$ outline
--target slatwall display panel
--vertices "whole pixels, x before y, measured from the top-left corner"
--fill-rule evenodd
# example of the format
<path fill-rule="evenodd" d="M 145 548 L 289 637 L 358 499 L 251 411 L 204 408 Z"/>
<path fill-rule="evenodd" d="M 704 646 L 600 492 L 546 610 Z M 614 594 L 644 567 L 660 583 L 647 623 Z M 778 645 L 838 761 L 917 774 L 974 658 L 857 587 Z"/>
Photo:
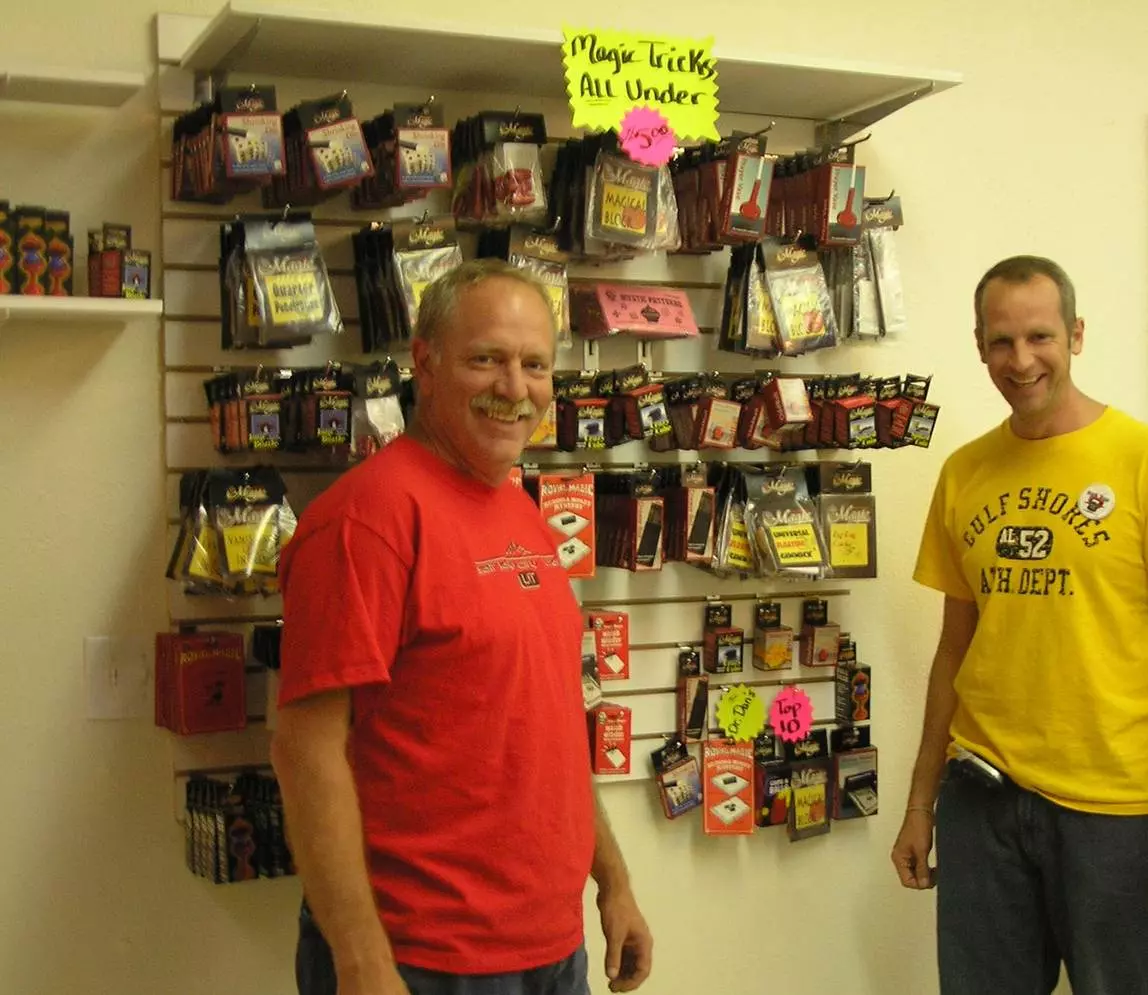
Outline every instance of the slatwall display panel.
<path fill-rule="evenodd" d="M 186 316 L 182 318 L 166 318 L 164 324 L 164 361 L 166 370 L 199 373 L 201 382 L 215 370 L 265 367 L 274 368 L 309 367 L 322 366 L 330 361 L 355 364 L 368 364 L 387 357 L 385 353 L 363 354 L 358 325 L 347 325 L 343 333 L 316 337 L 310 344 L 289 349 L 249 351 L 229 351 L 221 349 L 219 317 L 215 316 Z M 402 365 L 410 365 L 409 352 L 401 347 L 391 354 Z M 213 299 L 213 304 L 218 310 L 218 301 Z"/>
<path fill-rule="evenodd" d="M 164 363 L 169 542 L 174 544 L 178 517 L 178 473 L 197 467 L 273 464 L 283 472 L 292 506 L 299 513 L 347 467 L 319 454 L 219 454 L 212 448 L 202 384 L 217 369 L 314 367 L 329 361 L 360 363 L 385 358 L 385 354 L 362 355 L 350 236 L 369 221 L 447 213 L 445 192 L 401 209 L 379 212 L 353 212 L 346 193 L 311 209 L 346 329 L 341 335 L 319 336 L 308 346 L 278 351 L 225 351 L 219 346 L 218 223 L 243 212 L 264 213 L 254 193 L 225 205 L 184 204 L 170 200 L 170 128 L 176 113 L 193 105 L 191 74 L 163 66 L 160 77 L 163 184 L 162 276 L 165 296 Z M 721 578 L 687 565 L 669 562 L 661 571 L 642 575 L 600 567 L 596 578 L 574 582 L 579 600 L 629 612 L 632 644 L 640 647 L 632 653 L 630 680 L 604 683 L 604 696 L 633 708 L 635 744 L 631 775 L 598 778 L 604 783 L 652 777 L 647 755 L 676 724 L 677 643 L 700 645 L 705 596 L 736 594 L 734 623 L 752 635 L 752 594 L 784 596 L 784 622 L 797 628 L 801 591 L 816 591 L 816 586 Z M 697 338 L 644 344 L 624 335 L 588 344 L 579 339 L 557 357 L 562 370 L 618 368 L 641 362 L 656 373 L 707 370 L 744 373 L 766 364 L 717 351 L 714 332 L 720 324 L 728 255 L 723 252 L 702 256 L 647 255 L 620 263 L 571 265 L 570 282 L 617 282 L 680 287 L 688 293 L 701 334 Z M 246 732 L 180 740 L 172 762 L 178 778 L 196 770 L 223 771 L 268 762 L 267 722 L 256 722 Z M 280 598 L 236 599 L 188 595 L 169 582 L 170 622 L 245 630 L 251 622 L 275 621 L 281 612 Z M 828 722 L 833 714 L 831 674 L 797 668 L 769 674 L 752 669 L 748 644 L 743 674 L 711 675 L 711 701 L 716 703 L 722 686 L 749 683 L 768 701 L 782 684 L 797 683 L 811 696 L 816 722 Z M 571 134 L 566 102 L 533 100 L 527 95 L 437 93 L 447 124 L 480 110 L 511 109 L 545 113 L 552 138 Z M 430 95 L 419 90 L 356 84 L 347 87 L 357 115 L 364 120 L 401 101 L 422 102 Z M 302 98 L 326 95 L 344 89 L 342 82 L 232 77 L 229 84 L 274 83 L 283 111 Z M 592 456 L 597 463 L 694 462 L 698 453 L 653 454 L 639 442 Z M 812 122 L 777 119 L 770 136 L 770 150 L 781 152 L 807 147 L 813 138 Z M 857 359 L 816 356 L 770 364 L 788 370 L 844 369 Z M 579 466 L 589 453 L 527 453 L 526 462 L 555 466 Z M 848 629 L 846 585 L 833 584 L 830 616 Z M 768 118 L 746 116 L 720 121 L 721 130 L 755 131 L 772 124 Z M 704 453 L 702 458 L 761 462 L 765 453 Z M 269 718 L 266 690 L 251 706 Z M 409 351 L 396 349 L 392 357 L 404 368 L 410 365 Z M 182 782 L 176 782 L 177 810 L 181 807 Z M 461 233 L 465 253 L 472 235 Z"/>

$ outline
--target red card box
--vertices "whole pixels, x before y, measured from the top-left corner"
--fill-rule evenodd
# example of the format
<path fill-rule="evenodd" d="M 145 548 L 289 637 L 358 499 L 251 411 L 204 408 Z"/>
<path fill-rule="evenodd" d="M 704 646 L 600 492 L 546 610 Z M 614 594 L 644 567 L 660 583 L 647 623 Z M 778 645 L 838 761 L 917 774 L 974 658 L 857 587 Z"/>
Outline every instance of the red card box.
<path fill-rule="evenodd" d="M 161 633 L 156 636 L 155 683 L 155 723 L 181 735 L 186 735 L 244 729 L 246 725 L 246 658 L 243 636 L 231 633 L 215 633 L 189 634 Z"/>
<path fill-rule="evenodd" d="M 604 702 L 589 713 L 591 756 L 591 769 L 594 774 L 607 775 L 628 775 L 631 769 L 632 738 L 631 711 L 628 707 Z"/>
<path fill-rule="evenodd" d="M 572 324 L 581 337 L 594 339 L 622 333 L 651 338 L 695 337 L 699 334 L 687 294 L 680 290 L 662 287 L 648 287 L 600 283 L 589 287 L 570 287 Z"/>

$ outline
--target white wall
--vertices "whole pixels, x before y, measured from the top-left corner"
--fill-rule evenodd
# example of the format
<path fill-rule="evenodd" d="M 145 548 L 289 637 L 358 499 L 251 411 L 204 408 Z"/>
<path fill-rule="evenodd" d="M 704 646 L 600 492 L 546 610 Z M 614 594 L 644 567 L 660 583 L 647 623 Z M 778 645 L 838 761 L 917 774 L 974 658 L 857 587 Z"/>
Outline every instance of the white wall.
<path fill-rule="evenodd" d="M 848 612 L 875 673 L 875 730 L 882 752 L 882 815 L 796 847 L 775 832 L 739 841 L 709 840 L 661 819 L 647 784 L 611 786 L 606 799 L 658 943 L 654 994 L 702 990 L 742 995 L 784 985 L 808 993 L 933 992 L 932 898 L 899 891 L 887 862 L 916 742 L 926 667 L 940 612 L 937 597 L 915 589 L 908 578 L 931 481 L 944 454 L 1003 415 L 977 360 L 970 337 L 971 290 L 980 272 L 1001 256 L 1027 250 L 1054 256 L 1074 275 L 1089 333 L 1076 375 L 1083 387 L 1139 416 L 1147 415 L 1145 117 L 1142 41 L 1148 33 L 1148 11 L 1138 2 L 965 3 L 843 2 L 766 6 L 726 0 L 631 7 L 585 0 L 576 16 L 586 26 L 659 27 L 743 47 L 757 37 L 763 49 L 957 70 L 966 83 L 878 124 L 865 151 L 873 189 L 896 187 L 906 204 L 903 256 L 913 331 L 903 343 L 883 345 L 873 367 L 936 374 L 935 397 L 943 406 L 933 450 L 879 458 L 882 578 L 851 598 Z M 93 632 L 145 640 L 164 622 L 161 576 L 165 554 L 158 330 L 0 328 L 0 533 L 5 565 L 0 581 L 5 693 L 0 699 L 1 784 L 8 811 L 0 858 L 0 990 L 25 995 L 189 995 L 230 989 L 289 994 L 295 881 L 220 888 L 195 880 L 182 868 L 180 832 L 172 817 L 169 745 L 146 721 L 98 724 L 85 721 L 80 640 Z M 132 222 L 140 246 L 158 248 L 155 95 L 144 94 L 120 112 L 80 113 L 0 104 L 0 198 L 71 208 L 77 231 L 106 219 Z M 43 62 L 150 71 L 154 61 L 150 1 L 70 2 L 44 10 L 7 4 L 4 37 Z M 485 8 L 483 19 L 553 29 L 563 22 L 542 5 Z M 474 21 L 480 8 L 444 0 L 435 9 L 444 20 Z M 213 0 L 171 0 L 169 12 L 212 13 Z M 375 4 L 312 0 L 313 7 L 370 10 Z M 602 956 L 591 922 L 592 958 Z"/>

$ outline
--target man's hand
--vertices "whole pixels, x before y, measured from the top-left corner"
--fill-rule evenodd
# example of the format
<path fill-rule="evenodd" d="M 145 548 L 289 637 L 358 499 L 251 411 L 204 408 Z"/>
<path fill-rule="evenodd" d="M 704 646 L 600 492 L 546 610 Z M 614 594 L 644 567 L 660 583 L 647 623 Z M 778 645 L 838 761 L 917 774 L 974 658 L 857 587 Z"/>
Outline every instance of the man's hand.
<path fill-rule="evenodd" d="M 918 890 L 930 889 L 935 886 L 935 868 L 929 868 L 928 859 L 933 846 L 934 827 L 932 813 L 920 808 L 912 808 L 906 812 L 900 832 L 892 850 L 891 857 L 902 885 L 907 888 Z"/>
<path fill-rule="evenodd" d="M 623 888 L 600 889 L 597 901 L 606 945 L 605 969 L 611 992 L 628 992 L 636 990 L 645 980 L 651 971 L 653 938 L 628 886 Z"/>

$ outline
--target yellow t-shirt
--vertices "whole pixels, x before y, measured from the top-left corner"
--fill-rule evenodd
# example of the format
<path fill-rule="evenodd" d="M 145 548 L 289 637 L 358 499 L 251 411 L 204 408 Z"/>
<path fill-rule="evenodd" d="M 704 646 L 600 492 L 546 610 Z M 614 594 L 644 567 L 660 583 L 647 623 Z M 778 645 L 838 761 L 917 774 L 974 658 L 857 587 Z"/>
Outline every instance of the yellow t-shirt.
<path fill-rule="evenodd" d="M 958 703 L 950 731 L 954 741 L 983 756 L 1021 784 L 1062 805 L 1087 812 L 1148 814 L 1148 427 L 1110 407 L 1095 422 L 1075 432 L 1042 440 L 1020 440 L 1006 423 L 958 450 L 946 461 L 937 484 L 918 555 L 914 579 L 955 598 L 975 601 L 980 614 L 975 633 L 955 682 Z"/>

